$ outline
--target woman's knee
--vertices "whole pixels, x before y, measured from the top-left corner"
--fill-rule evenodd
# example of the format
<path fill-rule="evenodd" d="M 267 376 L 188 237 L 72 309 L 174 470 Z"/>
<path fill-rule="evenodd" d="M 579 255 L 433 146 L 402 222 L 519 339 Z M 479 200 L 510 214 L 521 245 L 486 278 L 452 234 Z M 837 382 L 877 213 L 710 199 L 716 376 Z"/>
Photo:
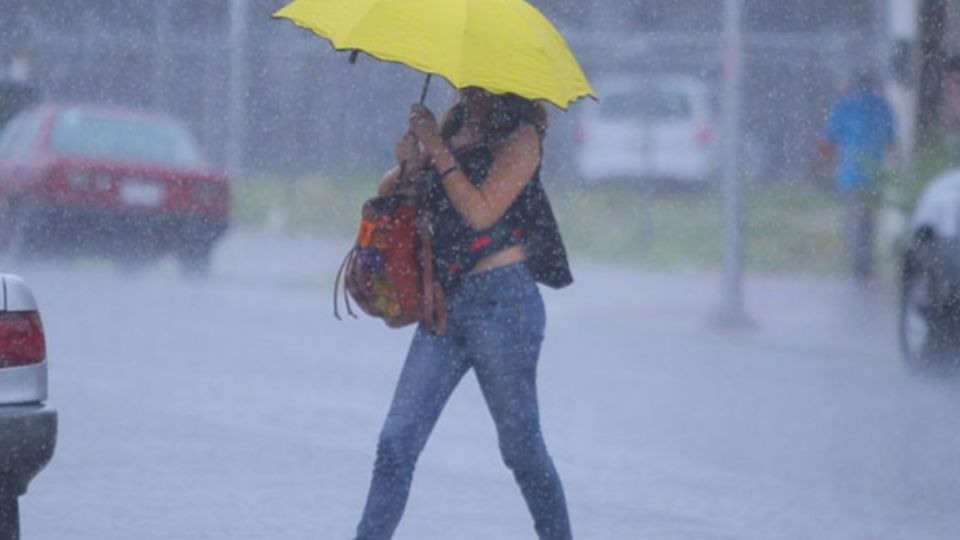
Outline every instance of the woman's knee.
<path fill-rule="evenodd" d="M 546 466 L 551 462 L 542 438 L 538 434 L 530 435 L 501 438 L 500 445 L 501 456 L 506 467 L 513 471 L 521 471 L 538 470 Z"/>
<path fill-rule="evenodd" d="M 413 439 L 412 435 L 399 432 L 383 432 L 380 437 L 377 448 L 376 468 L 382 470 L 392 470 L 400 472 L 408 472 L 413 470 L 419 453 L 417 446 Z"/>

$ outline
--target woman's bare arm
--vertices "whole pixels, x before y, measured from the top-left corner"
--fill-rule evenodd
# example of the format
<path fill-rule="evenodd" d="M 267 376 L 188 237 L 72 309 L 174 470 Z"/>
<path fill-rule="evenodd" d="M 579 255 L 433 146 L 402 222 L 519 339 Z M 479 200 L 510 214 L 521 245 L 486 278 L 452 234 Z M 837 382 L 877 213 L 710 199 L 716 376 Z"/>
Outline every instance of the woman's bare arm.
<path fill-rule="evenodd" d="M 493 163 L 484 184 L 479 189 L 474 186 L 463 171 L 456 167 L 456 161 L 448 149 L 444 146 L 434 150 L 434 162 L 437 170 L 441 173 L 451 170 L 442 180 L 446 193 L 455 209 L 460 213 L 471 227 L 476 230 L 484 230 L 494 225 L 504 214 L 531 180 L 540 163 L 540 141 L 536 130 L 528 124 L 523 124 L 505 141 L 495 154 Z"/>

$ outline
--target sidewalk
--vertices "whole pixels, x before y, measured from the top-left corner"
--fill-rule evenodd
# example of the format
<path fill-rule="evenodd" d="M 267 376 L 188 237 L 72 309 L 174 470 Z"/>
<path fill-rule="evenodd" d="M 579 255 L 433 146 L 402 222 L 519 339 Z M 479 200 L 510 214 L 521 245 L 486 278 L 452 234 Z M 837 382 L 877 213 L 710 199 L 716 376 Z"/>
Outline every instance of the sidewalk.
<path fill-rule="evenodd" d="M 662 330 L 695 336 L 705 335 L 762 346 L 825 351 L 849 355 L 895 358 L 897 354 L 896 316 L 896 292 L 894 284 L 879 284 L 864 291 L 845 279 L 820 276 L 749 274 L 744 279 L 745 310 L 750 322 L 750 326 L 739 328 L 723 327 L 718 318 L 721 302 L 721 277 L 719 272 L 665 273 L 615 268 L 597 263 L 574 260 L 575 282 L 571 289 L 583 294 L 568 294 L 564 291 L 545 291 L 551 310 L 578 311 L 570 316 L 585 321 L 600 319 L 617 326 Z"/>

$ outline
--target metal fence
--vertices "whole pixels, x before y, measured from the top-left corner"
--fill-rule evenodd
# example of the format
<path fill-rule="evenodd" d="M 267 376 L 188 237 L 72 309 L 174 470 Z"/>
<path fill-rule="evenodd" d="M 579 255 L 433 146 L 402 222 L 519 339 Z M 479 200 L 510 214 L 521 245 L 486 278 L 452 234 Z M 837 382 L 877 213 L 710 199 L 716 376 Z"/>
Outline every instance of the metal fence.
<path fill-rule="evenodd" d="M 15 47 L 29 57 L 33 75 L 46 97 L 57 100 L 86 101 L 155 108 L 179 116 L 194 129 L 214 163 L 228 164 L 232 140 L 238 149 L 237 165 L 249 173 L 296 175 L 311 171 L 375 171 L 389 162 L 393 143 L 403 128 L 408 104 L 416 100 L 423 77 L 411 70 L 362 57 L 356 65 L 349 65 L 345 54 L 333 52 L 326 42 L 284 21 L 270 20 L 270 13 L 285 2 L 250 0 L 244 13 L 238 42 L 231 42 L 231 20 L 227 1 L 193 3 L 220 7 L 200 23 L 187 23 L 155 2 L 146 17 L 141 12 L 134 22 L 91 12 L 53 16 L 47 10 L 59 3 L 39 0 L 21 6 Z M 871 46 L 838 34 L 752 34 L 746 39 L 745 91 L 745 124 L 750 147 L 764 165 L 754 172 L 765 178 L 805 174 L 827 107 L 857 59 L 872 56 Z M 720 78 L 721 44 L 718 34 L 652 34 L 615 36 L 582 30 L 568 32 L 569 40 L 590 76 L 623 71 L 644 76 L 681 72 L 695 74 L 712 84 Z M 572 178 L 573 121 L 578 105 L 566 114 L 555 112 L 548 147 L 548 168 L 555 177 Z M 451 98 L 451 89 L 436 85 L 430 96 L 433 108 L 443 108 Z M 9 30 L 0 35 L 0 52 L 12 48 Z M 232 107 L 231 99 L 239 99 L 239 108 Z"/>
<path fill-rule="evenodd" d="M 396 66 L 377 66 L 363 59 L 354 67 L 320 40 L 283 22 L 270 20 L 268 12 L 248 17 L 241 50 L 231 47 L 228 23 L 186 33 L 172 25 L 158 24 L 148 30 L 116 28 L 92 17 L 82 18 L 68 29 L 49 23 L 42 17 L 28 17 L 31 73 L 46 98 L 62 101 L 103 103 L 156 109 L 174 114 L 192 126 L 213 162 L 227 164 L 231 137 L 241 138 L 241 166 L 245 171 L 291 173 L 356 166 L 362 155 L 389 156 L 390 146 L 406 115 L 403 105 L 415 99 L 419 77 Z M 231 124 L 231 85 L 240 85 L 240 124 Z M 238 64 L 244 76 L 235 79 Z M 239 52 L 241 64 L 230 59 Z"/>

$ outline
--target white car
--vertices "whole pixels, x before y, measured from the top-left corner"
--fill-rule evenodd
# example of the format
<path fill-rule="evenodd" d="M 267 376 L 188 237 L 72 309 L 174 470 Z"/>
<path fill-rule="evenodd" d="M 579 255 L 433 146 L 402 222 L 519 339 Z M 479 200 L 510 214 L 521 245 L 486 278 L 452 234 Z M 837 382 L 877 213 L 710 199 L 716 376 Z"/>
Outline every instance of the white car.
<path fill-rule="evenodd" d="M 701 186 L 710 183 L 716 176 L 718 168 L 715 120 L 711 110 L 708 85 L 698 78 L 687 76 L 672 76 L 648 79 L 622 78 L 599 79 L 597 85 L 599 101 L 584 103 L 577 119 L 577 151 L 576 160 L 580 177 L 586 185 L 611 180 L 638 183 L 676 183 Z"/>
<path fill-rule="evenodd" d="M 19 277 L 0 273 L 0 538 L 19 538 L 19 497 L 26 493 L 29 482 L 45 467 L 52 457 L 57 435 L 57 412 L 44 403 L 47 398 L 47 367 L 45 337 L 36 302 L 28 287 Z"/>
<path fill-rule="evenodd" d="M 930 182 L 921 194 L 909 225 L 906 247 L 902 255 L 899 331 L 902 353 L 909 366 L 923 370 L 960 371 L 960 169 L 953 169 L 944 173 Z"/>

